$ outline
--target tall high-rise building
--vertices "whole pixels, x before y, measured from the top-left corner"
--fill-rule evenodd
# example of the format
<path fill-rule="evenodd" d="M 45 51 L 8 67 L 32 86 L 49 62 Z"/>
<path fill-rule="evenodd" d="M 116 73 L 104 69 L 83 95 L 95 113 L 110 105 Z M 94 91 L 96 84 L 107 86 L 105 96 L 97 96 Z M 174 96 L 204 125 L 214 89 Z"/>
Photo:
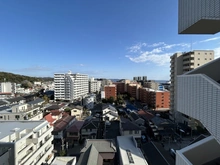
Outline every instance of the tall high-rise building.
<path fill-rule="evenodd" d="M 88 94 L 89 90 L 89 86 L 88 75 L 78 74 L 80 73 L 74 74 L 73 75 L 70 71 L 69 73 L 55 73 L 54 76 L 54 81 L 55 89 L 54 94 L 55 100 L 75 100 L 81 98 L 87 94 Z"/>
<path fill-rule="evenodd" d="M 172 56 L 171 57 L 171 62 L 170 69 L 171 67 L 170 74 L 171 85 L 170 88 L 170 119 L 175 120 L 177 117 L 175 113 L 177 102 L 176 95 L 177 97 L 177 75 L 181 75 L 196 68 L 205 64 L 213 60 L 214 58 L 214 51 L 210 50 L 195 50 L 193 51 L 181 53 L 176 53 Z"/>
<path fill-rule="evenodd" d="M 220 1 L 218 0 L 179 0 L 179 7 L 178 30 L 179 34 L 214 34 L 220 32 Z"/>

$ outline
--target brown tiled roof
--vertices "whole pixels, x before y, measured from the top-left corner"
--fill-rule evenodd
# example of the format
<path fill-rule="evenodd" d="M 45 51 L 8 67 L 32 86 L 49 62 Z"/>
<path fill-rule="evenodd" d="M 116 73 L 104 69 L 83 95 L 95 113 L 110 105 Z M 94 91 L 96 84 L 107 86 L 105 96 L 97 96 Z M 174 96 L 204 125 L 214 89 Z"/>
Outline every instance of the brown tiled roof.
<path fill-rule="evenodd" d="M 54 123 L 54 131 L 57 132 L 58 132 L 64 129 L 70 121 L 71 121 L 76 117 L 74 116 L 68 116 L 70 115 L 66 116 L 58 120 Z"/>
<path fill-rule="evenodd" d="M 52 116 L 57 116 L 61 114 L 62 112 L 58 110 L 51 110 L 50 112 Z"/>
<path fill-rule="evenodd" d="M 79 131 L 83 125 L 84 123 L 84 121 L 77 121 L 73 123 L 67 130 L 67 132 L 79 132 Z"/>

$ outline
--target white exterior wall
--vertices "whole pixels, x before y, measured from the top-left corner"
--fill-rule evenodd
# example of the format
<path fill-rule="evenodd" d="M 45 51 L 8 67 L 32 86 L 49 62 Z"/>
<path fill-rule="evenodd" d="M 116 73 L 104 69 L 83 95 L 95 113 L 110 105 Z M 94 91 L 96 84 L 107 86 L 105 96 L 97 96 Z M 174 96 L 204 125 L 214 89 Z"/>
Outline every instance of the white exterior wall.
<path fill-rule="evenodd" d="M 0 93 L 16 93 L 16 83 L 6 82 L 1 82 L 0 85 Z"/>
<path fill-rule="evenodd" d="M 192 75 L 186 75 L 178 76 L 177 101 L 178 99 L 177 106 L 178 111 L 200 121 L 206 128 L 216 139 L 220 144 L 220 113 L 219 109 L 220 105 L 220 84 L 219 84 L 215 81 L 211 79 L 207 76 L 202 74 L 196 74 Z"/>
<path fill-rule="evenodd" d="M 131 134 L 130 131 L 123 131 L 122 129 L 122 135 L 125 136 L 134 136 L 136 138 L 141 138 L 141 131 L 140 129 L 138 133 L 135 133 L 134 129 Z"/>
<path fill-rule="evenodd" d="M 55 96 L 55 101 L 56 99 L 65 100 L 73 100 L 81 98 L 81 97 L 86 95 L 88 92 L 89 85 L 88 82 L 88 75 L 76 74 L 69 73 L 65 74 L 61 74 L 54 74 Z"/>
<path fill-rule="evenodd" d="M 2 143 L 0 147 L 10 147 L 14 148 L 10 150 L 7 155 L 3 155 L 4 159 L 0 159 L 2 164 L 11 164 L 7 161 L 14 161 L 13 164 L 15 165 L 24 164 L 33 165 L 31 164 L 40 165 L 43 163 L 51 163 L 53 156 L 52 152 L 53 148 L 54 148 L 52 143 L 53 137 L 51 133 L 53 129 L 53 127 L 49 126 L 48 122 L 47 121 L 44 121 L 40 122 L 36 122 L 39 123 L 37 127 L 33 128 L 31 128 L 28 122 L 25 123 L 26 127 L 26 129 L 22 129 L 18 130 L 14 133 L 13 132 L 6 136 L 0 139 L 0 143 Z M 14 125 L 19 128 L 19 122 L 15 122 Z M 8 154 L 7 160 L 5 158 Z M 48 156 L 51 158 L 47 160 Z M 3 162 L 3 160 L 6 160 L 6 162 Z M 9 120 L 8 123 L 10 123 Z M 24 125 L 24 123 L 21 124 Z M 10 124 L 11 125 L 14 123 Z"/>
<path fill-rule="evenodd" d="M 76 116 L 76 119 L 81 119 L 83 110 L 75 109 L 75 108 L 71 110 L 71 116 Z"/>

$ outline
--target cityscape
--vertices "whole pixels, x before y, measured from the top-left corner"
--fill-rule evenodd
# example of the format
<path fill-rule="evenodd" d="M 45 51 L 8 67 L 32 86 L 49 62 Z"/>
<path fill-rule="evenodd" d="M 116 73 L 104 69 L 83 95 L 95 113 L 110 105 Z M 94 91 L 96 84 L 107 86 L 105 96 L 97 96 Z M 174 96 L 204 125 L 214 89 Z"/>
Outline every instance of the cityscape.
<path fill-rule="evenodd" d="M 16 1 L 6 2 L 0 2 L 0 12 L 7 17 L 0 16 L 5 24 L 2 29 L 4 39 L 0 39 L 1 48 L 0 86 L 0 165 L 213 165 L 220 164 L 220 104 L 220 76 L 219 72 L 220 62 L 219 32 L 220 28 L 220 0 L 179 0 L 169 6 L 176 12 L 162 8 L 167 2 L 119 2 L 84 1 L 64 2 L 56 0 L 52 3 L 30 2 L 24 3 Z M 146 29 L 147 24 L 142 20 L 142 13 L 152 11 L 152 6 L 162 10 L 157 16 L 166 10 L 165 17 L 171 14 L 167 21 L 173 20 L 173 14 L 179 20 L 175 27 L 177 36 L 187 36 L 196 37 L 191 42 L 179 41 L 174 44 L 167 40 L 154 40 L 146 42 L 137 31 L 162 31 L 159 27 Z M 123 27 L 129 17 L 131 22 L 143 24 L 143 29 L 135 26 Z M 169 22 L 164 27 L 164 36 L 167 30 L 174 31 L 173 27 L 169 29 Z M 11 47 L 15 41 L 20 40 L 13 49 L 6 44 L 11 40 Z M 159 25 L 152 13 L 150 18 L 145 18 Z M 123 38 L 126 30 L 131 35 Z M 124 52 L 116 46 L 126 47 Z M 133 36 L 134 43 L 128 43 Z M 83 44 L 85 39 L 92 40 Z M 107 54 L 101 55 L 105 49 Z M 17 25 L 17 32 L 13 27 Z M 170 33 L 170 40 L 174 37 Z M 101 40 L 105 36 L 107 41 Z M 115 49 L 109 46 L 110 42 Z M 97 43 L 100 49 L 95 48 Z M 116 23 L 121 25 L 116 28 Z M 45 32 L 41 31 L 41 25 Z M 13 33 L 8 35 L 9 30 Z M 120 33 L 117 28 L 122 29 Z M 55 37 L 54 33 L 59 31 Z"/>

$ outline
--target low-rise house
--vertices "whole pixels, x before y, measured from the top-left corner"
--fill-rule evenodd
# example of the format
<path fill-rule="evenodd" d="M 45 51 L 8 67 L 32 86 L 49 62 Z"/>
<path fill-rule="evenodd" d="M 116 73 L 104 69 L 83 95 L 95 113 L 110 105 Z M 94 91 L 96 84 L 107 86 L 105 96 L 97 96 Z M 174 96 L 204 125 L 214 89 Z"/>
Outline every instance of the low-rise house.
<path fill-rule="evenodd" d="M 66 141 L 70 142 L 69 143 L 69 145 L 76 144 L 79 142 L 80 138 L 80 131 L 84 123 L 84 121 L 76 121 L 65 131 L 67 132 Z"/>
<path fill-rule="evenodd" d="M 83 107 L 81 106 L 77 106 L 79 105 L 73 107 L 72 105 L 71 110 L 71 116 L 76 116 L 77 121 L 78 120 L 81 120 L 83 111 Z"/>
<path fill-rule="evenodd" d="M 136 124 L 132 122 L 128 119 L 124 118 L 121 118 L 121 135 L 124 136 L 134 136 L 135 139 L 139 141 L 140 141 L 141 135 L 141 128 Z"/>
<path fill-rule="evenodd" d="M 81 138 L 84 139 L 84 138 L 87 139 L 92 139 L 96 138 L 97 133 L 100 122 L 99 119 L 94 118 L 90 117 L 87 119 L 86 119 L 81 129 Z"/>
<path fill-rule="evenodd" d="M 26 102 L 26 99 L 23 97 L 16 97 L 14 98 L 6 99 L 11 105 L 14 104 L 22 104 Z"/>
<path fill-rule="evenodd" d="M 41 106 L 45 101 L 44 100 L 40 98 L 37 98 L 32 101 L 26 103 L 29 104 L 31 106 L 38 106 L 36 105 Z"/>
<path fill-rule="evenodd" d="M 118 114 L 117 109 L 110 105 L 106 106 L 108 107 L 104 107 L 104 109 L 102 111 L 102 116 L 104 121 L 108 120 L 109 121 L 119 120 L 118 119 Z"/>
<path fill-rule="evenodd" d="M 145 121 L 141 118 L 140 118 L 136 112 L 131 112 L 129 115 L 131 116 L 133 123 L 134 121 L 137 125 L 141 126 L 144 126 L 145 125 Z"/>
<path fill-rule="evenodd" d="M 114 165 L 115 154 L 116 152 L 116 147 L 113 141 L 114 140 L 100 139 L 90 139 L 86 140 L 84 148 L 81 151 L 80 157 L 77 163 L 77 165 Z"/>
<path fill-rule="evenodd" d="M 117 140 L 119 151 L 119 155 L 120 165 L 131 165 L 129 164 L 136 165 L 148 165 L 147 161 L 146 161 L 144 156 L 137 144 L 137 143 L 134 137 L 132 136 L 119 136 L 118 135 Z"/>
<path fill-rule="evenodd" d="M 63 115 L 63 111 L 57 110 L 51 110 L 50 113 L 53 119 L 57 120 L 61 119 Z"/>
<path fill-rule="evenodd" d="M 66 137 L 66 131 L 73 123 L 76 119 L 75 120 L 75 116 L 71 116 L 67 115 L 62 118 L 58 120 L 54 123 L 54 129 L 52 133 L 54 136 L 54 140 L 60 141 L 61 139 L 65 139 Z"/>
<path fill-rule="evenodd" d="M 50 125 L 53 126 L 56 121 L 57 120 L 53 118 L 51 114 L 51 113 L 48 114 L 44 116 L 44 119 L 47 120 Z"/>

